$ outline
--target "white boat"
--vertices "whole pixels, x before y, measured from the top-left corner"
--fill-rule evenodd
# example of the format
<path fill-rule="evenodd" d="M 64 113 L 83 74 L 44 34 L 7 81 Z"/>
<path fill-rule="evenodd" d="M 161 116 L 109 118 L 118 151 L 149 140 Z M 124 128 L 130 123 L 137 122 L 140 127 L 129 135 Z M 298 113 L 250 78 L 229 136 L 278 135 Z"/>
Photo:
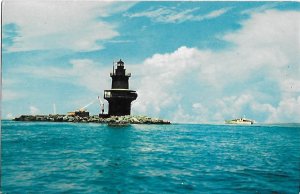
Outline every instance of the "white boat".
<path fill-rule="evenodd" d="M 225 119 L 225 123 L 228 124 L 233 124 L 246 125 L 250 125 L 254 124 L 254 120 L 252 120 L 244 118 L 238 118 L 240 119 L 226 120 Z"/>

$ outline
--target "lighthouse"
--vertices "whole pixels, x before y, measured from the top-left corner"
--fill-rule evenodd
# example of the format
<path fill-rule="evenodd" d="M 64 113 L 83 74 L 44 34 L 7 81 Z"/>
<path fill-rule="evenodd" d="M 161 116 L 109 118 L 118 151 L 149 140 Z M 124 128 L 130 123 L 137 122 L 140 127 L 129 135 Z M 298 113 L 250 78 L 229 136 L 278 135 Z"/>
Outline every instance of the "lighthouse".
<path fill-rule="evenodd" d="M 129 90 L 129 77 L 131 77 L 131 73 L 126 73 L 126 69 L 124 67 L 124 62 L 120 59 L 117 63 L 116 70 L 114 64 L 113 67 L 113 72 L 109 74 L 112 79 L 112 85 L 110 90 L 104 90 L 104 99 L 106 99 L 107 100 L 109 104 L 108 113 L 109 116 L 117 116 L 130 115 L 131 109 L 131 102 L 135 100 L 137 97 L 137 93 L 133 90 Z"/>

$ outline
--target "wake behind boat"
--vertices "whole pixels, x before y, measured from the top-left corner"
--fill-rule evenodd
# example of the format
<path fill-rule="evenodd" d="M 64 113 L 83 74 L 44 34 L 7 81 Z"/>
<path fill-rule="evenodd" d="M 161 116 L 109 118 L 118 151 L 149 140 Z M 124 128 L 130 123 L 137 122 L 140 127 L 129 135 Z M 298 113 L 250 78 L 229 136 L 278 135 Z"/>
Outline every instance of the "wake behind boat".
<path fill-rule="evenodd" d="M 225 119 L 225 124 L 233 124 L 246 125 L 250 125 L 254 124 L 254 120 L 252 120 L 244 118 L 238 118 L 240 119 L 226 120 Z"/>

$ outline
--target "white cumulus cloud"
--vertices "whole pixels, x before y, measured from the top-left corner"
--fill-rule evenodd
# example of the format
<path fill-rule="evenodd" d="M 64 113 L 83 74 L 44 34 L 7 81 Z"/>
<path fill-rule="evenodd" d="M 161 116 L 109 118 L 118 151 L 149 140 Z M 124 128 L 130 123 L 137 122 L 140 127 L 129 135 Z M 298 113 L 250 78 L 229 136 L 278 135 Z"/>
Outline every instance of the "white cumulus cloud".
<path fill-rule="evenodd" d="M 3 14 L 3 25 L 8 24 L 13 24 L 17 25 L 19 30 L 17 32 L 18 36 L 14 37 L 12 45 L 5 48 L 8 51 L 48 50 L 51 49 L 69 49 L 79 51 L 87 51 L 100 49 L 104 46 L 96 42 L 100 40 L 109 40 L 119 35 L 116 24 L 108 23 L 102 19 L 117 11 L 124 11 L 135 3 L 110 2 L 90 1 L 86 2 L 82 1 L 38 1 L 30 0 L 28 1 L 4 1 L 2 6 Z"/>
<path fill-rule="evenodd" d="M 299 29 L 300 13 L 293 11 L 282 11 L 270 10 L 265 12 L 253 13 L 250 18 L 242 22 L 241 29 L 224 35 L 220 38 L 232 44 L 229 48 L 220 51 L 204 50 L 182 46 L 172 53 L 156 54 L 147 59 L 134 70 L 142 80 L 133 80 L 135 86 L 138 90 L 139 98 L 134 104 L 133 108 L 135 112 L 142 114 L 150 113 L 159 115 L 163 114 L 172 120 L 184 122 L 221 122 L 232 117 L 249 116 L 258 116 L 260 121 L 273 122 L 282 122 L 299 121 L 299 86 L 300 65 L 299 46 Z"/>

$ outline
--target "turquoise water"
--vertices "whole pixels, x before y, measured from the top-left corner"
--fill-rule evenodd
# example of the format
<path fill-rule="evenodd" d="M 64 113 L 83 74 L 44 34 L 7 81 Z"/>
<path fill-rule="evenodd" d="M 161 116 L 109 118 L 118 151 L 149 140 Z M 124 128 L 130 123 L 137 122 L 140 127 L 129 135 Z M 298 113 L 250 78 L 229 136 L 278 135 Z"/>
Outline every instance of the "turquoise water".
<path fill-rule="evenodd" d="M 300 125 L 231 126 L 223 125 L 186 125 L 182 124 L 164 125 L 134 125 L 122 128 L 114 128 L 99 124 L 89 124 L 25 122 L 2 121 L 2 192 L 7 193 L 152 193 L 271 193 L 298 193 L 300 178 Z"/>

